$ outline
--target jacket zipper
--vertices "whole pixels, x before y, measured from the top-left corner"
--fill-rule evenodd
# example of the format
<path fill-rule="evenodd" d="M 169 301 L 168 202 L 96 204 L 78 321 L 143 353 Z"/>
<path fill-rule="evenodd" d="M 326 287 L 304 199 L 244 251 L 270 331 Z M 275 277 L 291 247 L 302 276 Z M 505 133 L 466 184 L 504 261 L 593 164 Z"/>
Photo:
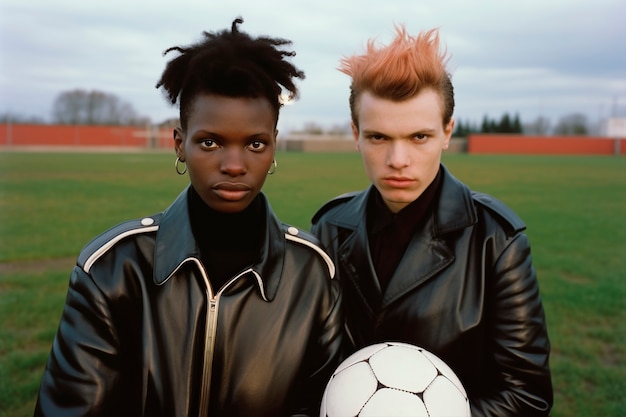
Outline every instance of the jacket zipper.
<path fill-rule="evenodd" d="M 215 296 L 213 296 L 213 290 L 203 267 L 199 264 L 206 287 L 208 302 L 209 303 L 207 311 L 205 335 L 204 361 L 199 409 L 199 415 L 204 416 L 208 415 L 211 386 L 212 367 L 213 363 L 216 331 L 219 307 L 219 300 L 221 295 L 230 285 L 249 272 L 253 272 L 259 281 L 260 277 L 251 269 L 246 270 L 234 277 L 221 288 Z"/>
<path fill-rule="evenodd" d="M 205 336 L 204 363 L 199 412 L 199 415 L 204 416 L 208 416 L 209 401 L 211 386 L 211 379 L 216 329 L 217 319 L 217 308 L 218 302 L 217 298 L 210 297 L 209 300 L 209 305 L 207 315 L 207 320 Z"/>

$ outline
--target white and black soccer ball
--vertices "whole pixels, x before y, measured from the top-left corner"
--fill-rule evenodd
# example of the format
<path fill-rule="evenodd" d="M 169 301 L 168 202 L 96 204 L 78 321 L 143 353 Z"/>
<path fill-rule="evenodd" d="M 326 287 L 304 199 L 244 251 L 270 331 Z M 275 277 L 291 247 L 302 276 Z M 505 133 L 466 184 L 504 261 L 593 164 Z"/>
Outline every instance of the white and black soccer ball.
<path fill-rule="evenodd" d="M 328 382 L 323 398 L 319 417 L 409 416 L 426 417 L 471 417 L 469 402 L 464 388 L 459 379 L 449 366 L 435 355 L 422 348 L 405 343 L 387 342 L 365 347 L 354 353 L 339 365 Z"/>

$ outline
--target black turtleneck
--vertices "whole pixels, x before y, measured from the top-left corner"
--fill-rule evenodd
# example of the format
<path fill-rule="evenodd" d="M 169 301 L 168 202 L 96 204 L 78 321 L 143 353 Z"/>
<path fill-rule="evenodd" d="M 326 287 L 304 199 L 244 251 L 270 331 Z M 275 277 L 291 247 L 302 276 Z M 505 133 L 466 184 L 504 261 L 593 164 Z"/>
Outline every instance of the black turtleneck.
<path fill-rule="evenodd" d="M 374 189 L 372 195 L 367 204 L 367 228 L 371 259 L 383 294 L 406 250 L 418 226 L 422 221 L 430 208 L 441 182 L 441 169 L 432 182 L 419 197 L 397 213 L 390 212 L 378 190 Z"/>
<path fill-rule="evenodd" d="M 215 291 L 219 290 L 227 281 L 241 271 L 259 261 L 265 228 L 265 207 L 259 194 L 246 209 L 237 213 L 224 213 L 216 211 L 206 205 L 194 188 L 190 187 L 188 195 L 190 221 L 193 233 L 200 250 L 201 259 L 208 273 L 209 279 Z"/>

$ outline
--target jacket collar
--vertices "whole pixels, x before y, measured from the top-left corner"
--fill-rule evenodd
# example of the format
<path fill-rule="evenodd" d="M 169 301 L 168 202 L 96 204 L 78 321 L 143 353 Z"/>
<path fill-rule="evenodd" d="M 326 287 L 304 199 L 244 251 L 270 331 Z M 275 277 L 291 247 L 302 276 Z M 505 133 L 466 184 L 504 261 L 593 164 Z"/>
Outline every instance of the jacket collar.
<path fill-rule="evenodd" d="M 413 237 L 384 294 L 382 294 L 370 257 L 366 226 L 366 212 L 368 197 L 373 191 L 373 186 L 358 194 L 332 214 L 327 221 L 337 226 L 351 231 L 337 250 L 338 262 L 356 284 L 368 304 L 370 314 L 374 314 L 378 307 L 384 308 L 412 289 L 429 279 L 453 261 L 453 252 L 445 243 L 444 235 L 472 225 L 477 222 L 477 214 L 472 202 L 471 191 L 451 174 L 442 164 L 441 167 L 443 176 L 439 195 L 434 198 L 432 215 L 426 219 L 421 230 Z M 420 256 L 420 261 L 416 261 L 416 256 Z"/>
<path fill-rule="evenodd" d="M 433 235 L 437 237 L 468 227 L 474 224 L 478 221 L 478 216 L 472 200 L 471 192 L 469 188 L 450 173 L 444 165 L 440 165 L 443 173 L 443 178 L 440 195 L 435 200 Z"/>
<path fill-rule="evenodd" d="M 437 237 L 469 226 L 477 222 L 477 214 L 472 202 L 471 191 L 461 182 L 449 172 L 445 166 L 441 165 L 443 175 L 440 195 L 434 199 L 433 224 L 432 235 Z M 371 185 L 366 191 L 356 194 L 352 200 L 334 213 L 328 220 L 332 224 L 349 229 L 355 230 L 366 225 L 366 209 L 369 196 L 375 187 Z"/>
<path fill-rule="evenodd" d="M 192 260 L 197 266 L 201 265 L 199 248 L 194 238 L 189 217 L 188 197 L 189 185 L 164 212 L 160 222 L 157 234 L 154 258 L 154 273 L 153 280 L 158 286 L 163 284 L 185 263 Z M 284 229 L 272 210 L 266 197 L 261 193 L 261 199 L 266 208 L 266 232 L 261 250 L 260 261 L 240 277 L 247 277 L 254 280 L 259 290 L 260 294 L 266 301 L 270 301 L 275 297 L 281 277 L 285 247 Z M 206 271 L 201 267 L 201 273 L 206 276 Z"/>

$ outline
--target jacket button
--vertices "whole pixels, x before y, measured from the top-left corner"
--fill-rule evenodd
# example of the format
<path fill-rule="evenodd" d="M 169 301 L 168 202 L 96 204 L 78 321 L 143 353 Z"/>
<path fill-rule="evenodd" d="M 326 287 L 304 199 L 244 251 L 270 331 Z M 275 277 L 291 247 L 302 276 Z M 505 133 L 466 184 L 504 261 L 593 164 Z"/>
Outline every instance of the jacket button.
<path fill-rule="evenodd" d="M 294 235 L 294 236 L 298 234 L 299 232 L 299 231 L 296 227 L 290 226 L 287 230 L 289 234 Z"/>
<path fill-rule="evenodd" d="M 144 218 L 141 220 L 141 224 L 144 226 L 149 226 L 153 224 L 154 223 L 154 219 L 147 217 L 149 218 Z"/>

